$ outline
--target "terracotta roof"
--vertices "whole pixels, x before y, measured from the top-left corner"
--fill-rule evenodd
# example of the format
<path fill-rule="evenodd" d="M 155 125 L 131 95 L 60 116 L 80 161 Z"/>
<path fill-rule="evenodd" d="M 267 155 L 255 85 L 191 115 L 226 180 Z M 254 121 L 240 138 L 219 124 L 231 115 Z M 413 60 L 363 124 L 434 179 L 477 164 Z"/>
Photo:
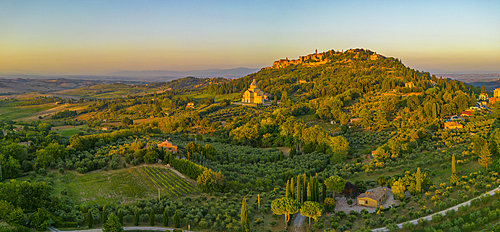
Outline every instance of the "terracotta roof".
<path fill-rule="evenodd" d="M 157 145 L 159 147 L 173 147 L 177 148 L 178 147 L 174 145 L 170 142 L 166 141 L 164 142 L 163 142 Z"/>
<path fill-rule="evenodd" d="M 377 201 L 378 202 L 384 195 L 387 191 L 388 189 L 389 191 L 391 190 L 385 187 L 378 187 L 376 188 L 371 190 L 367 190 L 366 192 L 359 195 L 358 198 L 360 198 L 367 197 Z"/>

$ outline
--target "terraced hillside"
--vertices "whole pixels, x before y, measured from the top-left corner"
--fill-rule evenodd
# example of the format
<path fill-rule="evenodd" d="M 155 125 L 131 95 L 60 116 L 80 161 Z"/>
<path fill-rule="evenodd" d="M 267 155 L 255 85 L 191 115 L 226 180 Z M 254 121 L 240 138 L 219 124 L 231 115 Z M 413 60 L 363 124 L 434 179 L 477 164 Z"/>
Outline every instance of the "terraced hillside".
<path fill-rule="evenodd" d="M 170 197 L 177 197 L 182 196 L 187 194 L 198 193 L 199 192 L 194 185 L 190 183 L 186 180 L 180 177 L 170 170 L 160 167 L 143 166 L 139 169 L 146 174 L 156 186 L 160 188 L 163 193 Z"/>

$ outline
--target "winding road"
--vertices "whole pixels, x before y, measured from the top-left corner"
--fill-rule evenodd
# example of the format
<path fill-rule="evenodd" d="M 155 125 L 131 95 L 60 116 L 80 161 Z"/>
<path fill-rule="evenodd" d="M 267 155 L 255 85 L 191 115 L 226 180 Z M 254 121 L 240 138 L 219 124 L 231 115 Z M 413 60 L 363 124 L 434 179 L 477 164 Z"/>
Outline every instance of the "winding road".
<path fill-rule="evenodd" d="M 419 220 L 423 219 L 424 220 L 431 221 L 433 216 L 437 214 L 445 215 L 445 213 L 451 210 L 458 211 L 458 208 L 465 205 L 470 205 L 470 202 L 473 200 L 483 196 L 487 194 L 487 193 L 492 196 L 495 195 L 495 191 L 498 190 L 500 191 L 500 188 L 496 188 L 488 192 L 470 200 L 457 205 L 449 208 L 445 210 L 437 212 L 433 214 L 416 219 L 402 223 L 396 225 L 400 228 L 404 227 L 403 226 L 403 224 L 410 223 L 417 225 Z M 370 231 L 378 232 L 382 232 L 389 231 L 386 227 L 382 227 L 382 228 L 373 229 Z"/>

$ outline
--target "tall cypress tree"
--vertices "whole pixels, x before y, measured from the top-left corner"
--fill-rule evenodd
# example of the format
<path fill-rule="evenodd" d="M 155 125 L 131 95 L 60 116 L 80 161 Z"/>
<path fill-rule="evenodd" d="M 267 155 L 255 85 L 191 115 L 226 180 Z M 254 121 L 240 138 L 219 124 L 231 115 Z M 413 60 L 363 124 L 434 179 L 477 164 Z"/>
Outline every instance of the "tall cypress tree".
<path fill-rule="evenodd" d="M 294 178 L 292 177 L 290 181 L 290 189 L 291 193 L 290 197 L 293 198 L 294 198 L 295 194 L 294 193 L 295 189 L 294 184 Z"/>
<path fill-rule="evenodd" d="M 315 180 L 314 176 L 312 177 L 310 177 L 311 187 L 311 201 L 316 201 L 316 195 Z"/>
<path fill-rule="evenodd" d="M 302 175 L 303 181 L 303 191 L 302 195 L 303 197 L 301 202 L 303 202 L 307 200 L 307 190 L 306 178 L 306 174 L 304 174 Z M 305 197 L 306 199 L 304 199 Z"/>
<path fill-rule="evenodd" d="M 86 216 L 87 216 L 86 220 L 88 228 L 92 228 L 93 226 L 93 219 L 92 214 L 90 209 L 89 209 Z"/>
<path fill-rule="evenodd" d="M 249 232 L 250 230 L 248 215 L 248 210 L 247 205 L 246 198 L 243 198 L 242 206 L 241 211 L 240 218 L 241 216 L 241 224 L 242 232 Z"/>
<path fill-rule="evenodd" d="M 309 182 L 307 188 L 307 201 L 311 201 L 311 182 Z"/>
<path fill-rule="evenodd" d="M 164 226 L 168 226 L 169 222 L 169 218 L 167 208 L 165 208 L 163 214 L 163 224 Z"/>
<path fill-rule="evenodd" d="M 105 206 L 103 207 L 102 216 L 102 224 L 106 223 L 107 221 L 108 214 Z"/>
<path fill-rule="evenodd" d="M 323 172 L 323 180 L 321 186 L 322 184 L 322 202 L 323 200 L 323 203 L 326 198 L 326 190 L 325 179 L 325 175 Z"/>
<path fill-rule="evenodd" d="M 286 192 L 285 196 L 288 197 L 290 197 L 290 182 L 291 181 L 287 180 L 286 187 Z"/>
<path fill-rule="evenodd" d="M 180 228 L 180 220 L 181 222 L 180 216 L 180 214 L 177 209 L 174 214 L 174 224 L 175 228 Z"/>
<path fill-rule="evenodd" d="M 139 214 L 137 208 L 134 213 L 134 217 L 133 220 L 134 226 L 138 226 L 139 224 Z"/>
<path fill-rule="evenodd" d="M 154 210 L 151 210 L 150 213 L 149 217 L 150 225 L 150 226 L 154 226 L 155 222 L 155 215 Z"/>
<path fill-rule="evenodd" d="M 319 186 L 319 180 L 318 175 L 316 172 L 315 185 L 316 191 L 315 189 L 316 195 L 316 202 L 320 202 L 320 198 L 319 195 L 320 197 Z"/>
<path fill-rule="evenodd" d="M 124 210 L 120 209 L 118 211 L 118 220 L 121 225 L 123 225 L 123 211 Z"/>
<path fill-rule="evenodd" d="M 296 198 L 300 203 L 301 201 L 301 196 L 302 196 L 301 192 L 300 177 L 301 176 L 297 176 L 297 185 Z"/>

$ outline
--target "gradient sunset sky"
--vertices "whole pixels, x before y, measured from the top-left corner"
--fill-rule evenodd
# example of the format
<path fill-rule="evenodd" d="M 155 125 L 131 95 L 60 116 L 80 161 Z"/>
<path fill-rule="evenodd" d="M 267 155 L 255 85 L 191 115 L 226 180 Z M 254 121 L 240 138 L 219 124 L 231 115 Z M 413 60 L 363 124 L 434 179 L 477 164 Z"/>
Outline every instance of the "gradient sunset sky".
<path fill-rule="evenodd" d="M 449 71 L 469 71 L 473 70 L 500 71 L 500 1 L 367 1 L 184 1 L 69 1 L 44 1 L 0 0 L 0 72 L 32 72 L 42 74 L 101 74 L 115 70 L 188 70 L 237 67 L 260 68 L 272 65 L 272 61 L 287 57 L 295 59 L 299 56 L 332 49 L 339 51 L 351 48 L 365 48 L 386 56 L 398 57 L 408 66 L 421 70 L 439 69 Z"/>

